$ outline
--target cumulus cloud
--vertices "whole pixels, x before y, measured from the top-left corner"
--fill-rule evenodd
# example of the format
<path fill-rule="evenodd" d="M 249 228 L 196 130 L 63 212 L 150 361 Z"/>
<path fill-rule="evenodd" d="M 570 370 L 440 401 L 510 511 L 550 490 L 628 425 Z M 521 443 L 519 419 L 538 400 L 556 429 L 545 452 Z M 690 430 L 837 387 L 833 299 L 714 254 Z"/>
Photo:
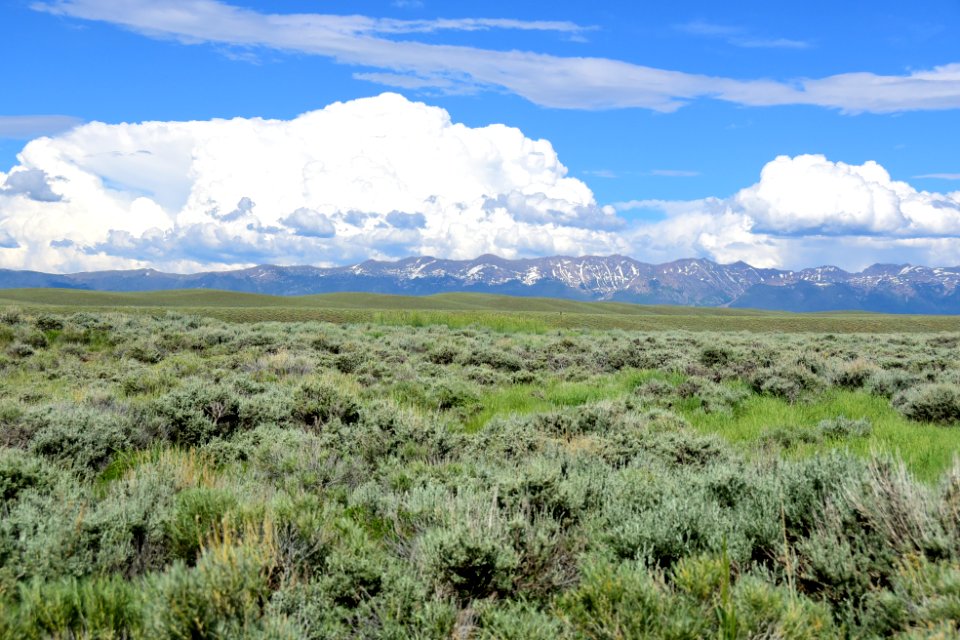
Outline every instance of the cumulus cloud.
<path fill-rule="evenodd" d="M 19 155 L 19 164 L 7 174 L 0 173 L 0 226 L 7 234 L 0 266 L 56 270 L 150 266 L 176 270 L 231 267 L 263 262 L 321 264 L 425 254 L 464 258 L 492 252 L 507 256 L 622 251 L 628 248 L 616 231 L 622 223 L 610 207 L 600 207 L 586 184 L 569 176 L 549 141 L 528 139 L 519 130 L 501 125 L 473 128 L 451 122 L 448 112 L 389 93 L 378 97 L 337 104 L 287 120 L 244 119 L 126 124 L 88 123 L 62 135 L 31 140 Z"/>
<path fill-rule="evenodd" d="M 63 200 L 61 196 L 53 191 L 50 185 L 49 178 L 43 170 L 37 169 L 22 169 L 11 172 L 0 185 L 0 194 L 11 196 L 20 195 L 39 202 L 56 202 Z"/>
<path fill-rule="evenodd" d="M 238 202 L 235 208 L 226 214 L 220 215 L 217 209 L 211 210 L 211 215 L 224 222 L 230 222 L 251 216 L 254 208 L 256 205 L 249 197 L 243 196 Z"/>
<path fill-rule="evenodd" d="M 14 249 L 19 248 L 19 244 L 13 236 L 7 231 L 0 226 L 0 249 Z"/>
<path fill-rule="evenodd" d="M 397 211 L 393 211 L 386 215 L 386 222 L 395 228 L 404 229 L 416 229 L 426 227 L 426 219 L 424 215 L 420 213 L 414 213 L 410 214 Z"/>
<path fill-rule="evenodd" d="M 849 269 L 878 261 L 960 265 L 960 193 L 927 192 L 895 179 L 878 163 L 846 164 L 815 155 L 776 158 L 761 169 L 758 181 L 729 196 L 689 201 L 638 200 L 604 207 L 584 182 L 570 177 L 549 141 L 528 139 L 521 131 L 500 124 L 475 128 L 452 122 L 448 112 L 390 93 L 377 97 L 341 103 L 288 120 L 245 119 L 127 124 L 88 123 L 63 134 L 31 140 L 19 155 L 19 165 L 0 175 L 0 267 L 61 271 L 149 266 L 178 271 L 240 267 L 260 263 L 327 265 L 419 255 L 464 259 L 491 252 L 508 258 L 550 255 L 624 254 L 652 262 L 699 255 L 723 262 L 743 260 L 757 266 L 800 267 L 830 262 Z"/>
<path fill-rule="evenodd" d="M 762 171 L 759 183 L 736 194 L 731 203 L 732 207 L 748 216 L 755 222 L 757 231 L 785 234 L 856 235 L 888 235 L 900 237 L 960 236 L 960 202 L 947 195 L 917 191 L 907 183 L 893 180 L 885 169 L 875 162 L 869 161 L 861 165 L 832 162 L 820 155 L 804 155 L 793 158 L 782 156 L 767 164 Z"/>
<path fill-rule="evenodd" d="M 594 57 L 565 57 L 518 50 L 503 51 L 423 42 L 412 39 L 396 39 L 397 35 L 411 36 L 424 33 L 501 29 L 553 31 L 578 39 L 589 28 L 567 22 L 498 19 L 404 20 L 318 14 L 266 14 L 214 0 L 54 0 L 34 3 L 33 8 L 53 14 L 114 24 L 154 37 L 174 39 L 187 44 L 207 43 L 247 48 L 266 48 L 328 57 L 340 63 L 388 71 L 360 74 L 365 79 L 401 88 L 433 88 L 449 92 L 473 91 L 482 88 L 507 90 L 543 106 L 578 109 L 643 108 L 664 112 L 673 111 L 694 100 L 712 98 L 749 106 L 808 104 L 838 109 L 847 113 L 870 112 L 879 113 L 960 108 L 960 62 L 902 75 L 882 75 L 866 72 L 846 73 L 822 78 L 773 80 L 728 78 L 655 68 L 619 60 Z M 754 38 L 723 26 L 713 28 L 713 34 L 740 41 L 741 46 L 795 48 L 805 45 L 802 41 Z"/>
<path fill-rule="evenodd" d="M 795 157 L 779 156 L 762 169 L 759 181 L 729 197 L 680 202 L 640 200 L 616 204 L 618 211 L 625 213 L 643 210 L 660 212 L 662 220 L 634 227 L 632 240 L 636 247 L 653 255 L 702 255 L 724 262 L 743 260 L 756 266 L 801 267 L 828 263 L 856 269 L 877 261 L 896 262 L 914 261 L 937 265 L 960 264 L 960 193 L 944 194 L 919 191 L 905 182 L 893 180 L 884 168 L 872 160 L 860 165 L 833 162 L 820 155 L 803 155 Z"/>
<path fill-rule="evenodd" d="M 326 215 L 305 207 L 301 207 L 285 218 L 281 220 L 284 225 L 292 229 L 299 235 L 307 237 L 327 238 L 332 237 L 336 234 L 336 229 L 332 221 Z M 388 217 L 393 214 L 388 214 Z"/>

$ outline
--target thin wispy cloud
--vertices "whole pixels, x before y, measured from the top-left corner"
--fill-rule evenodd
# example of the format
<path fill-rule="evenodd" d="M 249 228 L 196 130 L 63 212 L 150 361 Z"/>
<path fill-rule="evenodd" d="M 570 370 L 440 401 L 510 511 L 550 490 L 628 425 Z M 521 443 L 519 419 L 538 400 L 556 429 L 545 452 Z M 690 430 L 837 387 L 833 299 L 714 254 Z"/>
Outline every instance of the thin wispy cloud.
<path fill-rule="evenodd" d="M 690 35 L 721 39 L 731 45 L 744 48 L 797 49 L 805 49 L 811 46 L 809 41 L 779 37 L 761 37 L 742 27 L 712 23 L 703 21 L 694 21 L 675 26 L 676 30 Z"/>
<path fill-rule="evenodd" d="M 582 26 L 566 21 L 527 21 L 508 19 L 485 19 L 477 18 L 414 20 L 378 19 L 351 16 L 356 22 L 354 27 L 358 33 L 398 34 L 413 33 L 429 33 L 441 31 L 486 31 L 495 29 L 529 31 L 542 31 L 562 33 L 578 33 L 595 30 L 595 27 Z"/>
<path fill-rule="evenodd" d="M 925 174 L 913 176 L 916 179 L 927 179 L 950 180 L 960 180 L 960 173 L 932 173 L 928 174 Z"/>
<path fill-rule="evenodd" d="M 762 48 L 785 49 L 806 49 L 812 45 L 807 41 L 782 38 L 732 38 L 730 43 L 743 48 Z"/>
<path fill-rule="evenodd" d="M 615 171 L 607 169 L 597 169 L 595 170 L 586 170 L 581 172 L 582 174 L 587 176 L 605 179 L 615 179 L 620 177 L 620 174 Z"/>
<path fill-rule="evenodd" d="M 417 75 L 379 72 L 368 72 L 366 73 L 354 73 L 353 78 L 377 84 L 411 90 L 438 89 L 447 94 L 459 93 L 474 93 L 480 89 L 463 82 L 456 82 L 444 77 L 433 77 Z"/>
<path fill-rule="evenodd" d="M 699 171 L 687 170 L 665 169 L 654 169 L 649 173 L 654 176 L 667 177 L 696 177 L 701 175 Z"/>
<path fill-rule="evenodd" d="M 681 24 L 675 26 L 675 30 L 692 35 L 715 37 L 731 37 L 744 34 L 742 28 L 697 20 Z"/>
<path fill-rule="evenodd" d="M 899 75 L 879 75 L 868 72 L 847 73 L 816 79 L 737 79 L 656 68 L 608 58 L 559 56 L 519 50 L 504 51 L 456 45 L 425 43 L 410 39 L 395 40 L 385 37 L 441 31 L 488 29 L 522 29 L 558 32 L 566 36 L 580 34 L 590 28 L 567 22 L 473 19 L 416 21 L 316 14 L 266 14 L 213 0 L 59 0 L 33 4 L 34 9 L 57 15 L 110 23 L 156 38 L 174 39 L 186 44 L 201 43 L 270 49 L 329 57 L 340 63 L 392 72 L 379 78 L 388 86 L 410 86 L 410 76 L 420 78 L 422 87 L 454 92 L 459 84 L 511 92 L 541 106 L 571 109 L 641 108 L 670 113 L 695 100 L 712 99 L 748 106 L 813 105 L 836 109 L 846 113 L 960 109 L 960 62 Z"/>

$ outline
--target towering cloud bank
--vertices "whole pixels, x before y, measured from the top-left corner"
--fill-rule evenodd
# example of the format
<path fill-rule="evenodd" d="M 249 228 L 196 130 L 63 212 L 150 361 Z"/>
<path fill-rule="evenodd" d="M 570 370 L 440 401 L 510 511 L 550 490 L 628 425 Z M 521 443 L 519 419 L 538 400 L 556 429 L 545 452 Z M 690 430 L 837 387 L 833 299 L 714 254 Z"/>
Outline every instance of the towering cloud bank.
<path fill-rule="evenodd" d="M 871 162 L 858 166 L 832 162 L 821 156 L 779 157 L 763 168 L 759 182 L 729 197 L 683 202 L 639 201 L 600 207 L 586 184 L 569 176 L 549 141 L 529 139 L 516 129 L 501 125 L 473 128 L 453 123 L 444 110 L 386 93 L 378 97 L 335 104 L 288 121 L 255 119 L 82 125 L 66 133 L 30 141 L 9 173 L 0 173 L 0 267 L 61 271 L 149 266 L 184 271 L 266 263 L 324 265 L 419 254 L 465 259 L 489 252 L 509 257 L 624 253 L 649 261 L 699 255 L 722 261 L 744 260 L 760 266 L 793 266 L 831 262 L 854 268 L 878 260 L 960 264 L 960 195 L 919 192 Z M 652 223 L 634 221 L 630 208 L 659 209 L 663 219 Z"/>
<path fill-rule="evenodd" d="M 52 269 L 149 265 L 178 269 L 269 262 L 320 264 L 422 253 L 464 257 L 495 251 L 506 256 L 629 249 L 612 230 L 620 224 L 612 209 L 598 207 L 588 186 L 570 177 L 548 141 L 527 139 L 519 130 L 499 125 L 475 129 L 452 123 L 447 112 L 389 93 L 378 97 L 337 104 L 287 121 L 248 119 L 108 125 L 93 122 L 56 137 L 33 140 L 20 155 L 20 165 L 0 177 L 0 231 L 6 249 L 0 251 L 0 266 Z"/>

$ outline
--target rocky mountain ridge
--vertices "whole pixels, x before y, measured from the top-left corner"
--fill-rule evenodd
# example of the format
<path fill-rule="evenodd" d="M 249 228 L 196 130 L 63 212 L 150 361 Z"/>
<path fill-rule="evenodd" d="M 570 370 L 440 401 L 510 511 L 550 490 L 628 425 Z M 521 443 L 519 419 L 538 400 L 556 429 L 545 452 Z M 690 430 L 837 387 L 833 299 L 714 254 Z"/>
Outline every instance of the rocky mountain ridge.
<path fill-rule="evenodd" d="M 550 257 L 512 260 L 486 254 L 470 261 L 415 257 L 392 262 L 370 260 L 355 265 L 340 267 L 283 266 L 265 265 L 240 270 L 186 274 L 165 273 L 151 269 L 89 272 L 59 275 L 28 271 L 0 270 L 0 288 L 49 287 L 114 291 L 144 291 L 178 289 L 217 289 L 279 295 L 298 295 L 351 291 L 417 295 L 462 291 L 638 303 L 744 307 L 798 311 L 858 310 L 900 313 L 960 313 L 960 267 L 930 267 L 910 265 L 876 264 L 854 274 L 830 265 L 796 271 L 756 268 L 743 262 L 720 264 L 704 259 L 684 259 L 662 264 L 648 264 L 623 256 Z"/>

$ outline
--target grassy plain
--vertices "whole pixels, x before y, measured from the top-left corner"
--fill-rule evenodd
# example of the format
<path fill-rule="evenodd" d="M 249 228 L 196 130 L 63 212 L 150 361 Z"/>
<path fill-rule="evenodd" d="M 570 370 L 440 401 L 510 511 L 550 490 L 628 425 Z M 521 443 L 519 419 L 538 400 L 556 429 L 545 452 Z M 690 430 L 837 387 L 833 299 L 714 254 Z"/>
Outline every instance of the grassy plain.
<path fill-rule="evenodd" d="M 843 312 L 801 314 L 758 310 L 596 302 L 459 293 L 418 296 L 353 293 L 341 293 L 303 296 L 276 296 L 220 291 L 196 290 L 120 293 L 57 289 L 0 289 L 0 303 L 61 313 L 86 310 L 154 314 L 172 310 L 235 322 L 301 322 L 366 323 L 402 326 L 444 325 L 454 329 L 480 325 L 504 332 L 544 332 L 557 329 L 619 329 L 637 331 L 683 330 L 710 331 L 884 333 L 960 331 L 960 318 L 953 316 L 920 316 Z"/>
<path fill-rule="evenodd" d="M 960 329 L 956 319 L 845 314 L 804 315 L 459 295 L 416 298 L 344 294 L 287 299 L 200 291 L 132 294 L 21 290 L 0 292 L 0 638 L 837 638 L 949 638 L 960 634 Z"/>

